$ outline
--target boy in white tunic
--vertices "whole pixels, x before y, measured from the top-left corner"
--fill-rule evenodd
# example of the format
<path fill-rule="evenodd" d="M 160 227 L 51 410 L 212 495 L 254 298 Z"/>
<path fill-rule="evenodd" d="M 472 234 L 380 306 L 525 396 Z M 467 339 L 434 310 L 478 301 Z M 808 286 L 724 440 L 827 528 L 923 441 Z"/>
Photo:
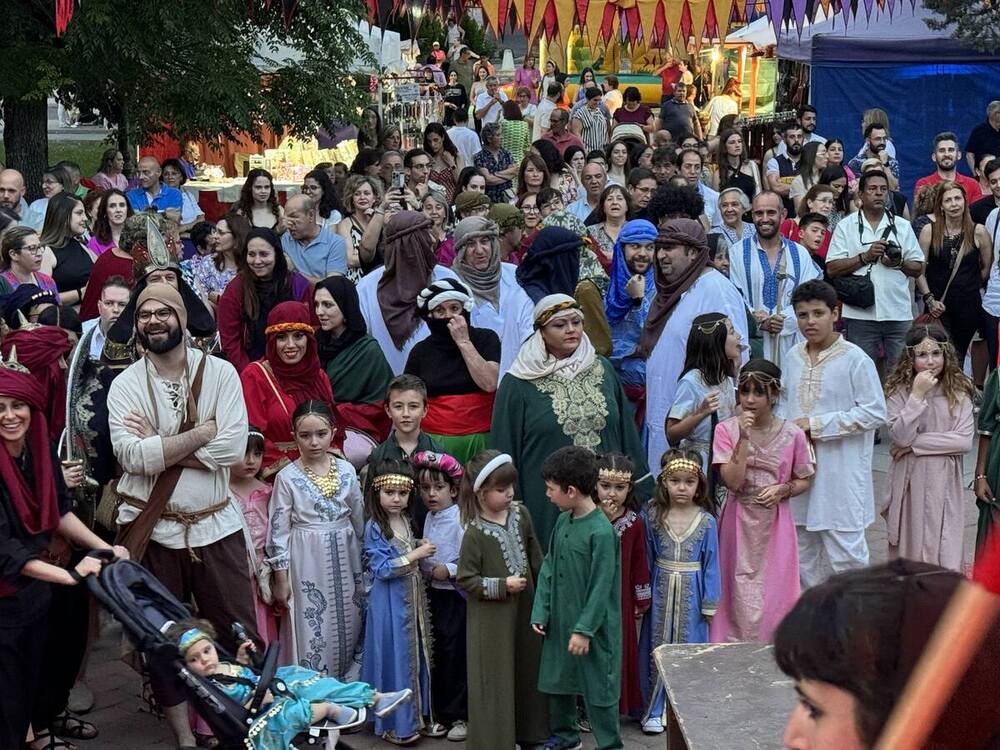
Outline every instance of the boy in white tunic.
<path fill-rule="evenodd" d="M 740 291 L 748 308 L 763 332 L 764 357 L 780 366 L 789 350 L 803 340 L 797 325 L 791 301 L 794 289 L 805 282 L 822 276 L 806 248 L 781 236 L 779 228 L 786 215 L 780 196 L 770 191 L 763 191 L 754 198 L 751 210 L 757 237 L 748 236 L 729 248 L 730 279 Z"/>
<path fill-rule="evenodd" d="M 864 530 L 875 520 L 872 474 L 872 459 L 875 430 L 886 421 L 886 405 L 874 362 L 861 349 L 845 340 L 833 327 L 837 319 L 835 289 L 824 281 L 814 280 L 800 285 L 793 295 L 792 302 L 799 328 L 807 341 L 790 350 L 782 366 L 784 391 L 778 410 L 783 417 L 793 419 L 811 438 L 816 454 L 816 478 L 810 490 L 790 500 L 797 532 L 802 587 L 818 585 L 833 573 L 867 566 L 870 558 Z"/>

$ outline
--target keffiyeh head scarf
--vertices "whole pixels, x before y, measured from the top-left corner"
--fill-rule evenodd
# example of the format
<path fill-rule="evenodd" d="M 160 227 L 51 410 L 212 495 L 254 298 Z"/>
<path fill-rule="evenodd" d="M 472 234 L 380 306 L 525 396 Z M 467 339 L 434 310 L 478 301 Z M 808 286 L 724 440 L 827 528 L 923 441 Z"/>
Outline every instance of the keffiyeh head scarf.
<path fill-rule="evenodd" d="M 419 327 L 420 321 L 415 303 L 417 295 L 430 281 L 436 261 L 434 242 L 429 232 L 431 221 L 422 213 L 411 211 L 403 211 L 390 218 L 384 230 L 385 244 L 385 270 L 377 285 L 377 297 L 384 321 L 394 345 L 400 350 Z"/>
<path fill-rule="evenodd" d="M 657 235 L 657 229 L 652 223 L 643 219 L 637 219 L 626 222 L 620 231 L 614 246 L 611 272 L 609 284 L 605 299 L 605 310 L 608 322 L 612 326 L 618 324 L 633 308 L 632 299 L 626 291 L 626 285 L 633 275 L 627 264 L 624 254 L 624 245 L 655 242 Z M 654 269 L 655 263 L 651 262 L 644 275 L 648 290 L 654 285 Z"/>
<path fill-rule="evenodd" d="M 473 216 L 461 220 L 454 229 L 453 236 L 456 253 L 452 269 L 471 290 L 476 298 L 485 299 L 499 309 L 501 266 L 499 232 L 496 224 L 484 217 Z M 473 239 L 480 237 L 488 238 L 492 246 L 487 267 L 482 270 L 476 269 L 466 262 L 466 251 L 468 243 Z"/>
<path fill-rule="evenodd" d="M 563 294 L 551 294 L 538 301 L 533 310 L 533 316 L 535 331 L 522 346 L 508 373 L 522 380 L 531 381 L 554 375 L 571 381 L 595 362 L 596 352 L 586 333 L 581 330 L 581 338 L 577 349 L 568 357 L 560 359 L 548 353 L 542 333 L 543 329 L 559 318 L 570 317 L 583 321 L 584 315 L 577 302 L 571 296 Z"/>
<path fill-rule="evenodd" d="M 656 250 L 682 245 L 696 251 L 689 266 L 677 277 L 670 281 L 664 277 L 659 263 L 654 261 L 654 275 L 657 293 L 651 304 L 637 350 L 641 356 L 648 357 L 657 343 L 669 316 L 685 292 L 693 286 L 710 262 L 706 233 L 700 222 L 685 218 L 668 220 L 656 238 Z"/>

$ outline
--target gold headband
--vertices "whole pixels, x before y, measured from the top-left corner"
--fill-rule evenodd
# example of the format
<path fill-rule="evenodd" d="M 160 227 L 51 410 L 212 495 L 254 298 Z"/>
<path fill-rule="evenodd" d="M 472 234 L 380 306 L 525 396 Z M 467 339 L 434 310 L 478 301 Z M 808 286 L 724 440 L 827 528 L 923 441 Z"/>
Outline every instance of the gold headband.
<path fill-rule="evenodd" d="M 389 489 L 396 489 L 408 491 L 412 490 L 413 486 L 413 479 L 405 475 L 397 474 L 386 474 L 376 477 L 373 481 L 373 486 L 376 490 Z"/>
<path fill-rule="evenodd" d="M 599 470 L 599 479 L 602 480 L 614 482 L 631 482 L 632 474 L 630 471 L 603 468 Z"/>
<path fill-rule="evenodd" d="M 757 371 L 741 372 L 738 378 L 738 385 L 742 385 L 749 380 L 753 380 L 765 387 L 775 386 L 780 389 L 781 385 L 780 379 L 765 373 Z"/>
<path fill-rule="evenodd" d="M 570 309 L 575 309 L 583 317 L 583 313 L 578 303 L 574 300 L 567 300 L 556 304 L 540 313 L 534 324 L 534 328 L 538 330 L 544 327 L 558 314 Z"/>
<path fill-rule="evenodd" d="M 702 335 L 710 335 L 714 333 L 720 325 L 724 325 L 728 318 L 724 317 L 712 322 L 697 324 L 694 326 Z"/>
<path fill-rule="evenodd" d="M 315 333 L 314 328 L 307 323 L 295 322 L 285 322 L 268 326 L 265 330 L 265 335 L 278 334 L 288 332 L 292 332 Z"/>
<path fill-rule="evenodd" d="M 661 472 L 661 476 L 669 476 L 678 472 L 690 472 L 698 474 L 700 477 L 702 470 L 702 465 L 695 461 L 685 458 L 674 458 L 668 462 Z"/>

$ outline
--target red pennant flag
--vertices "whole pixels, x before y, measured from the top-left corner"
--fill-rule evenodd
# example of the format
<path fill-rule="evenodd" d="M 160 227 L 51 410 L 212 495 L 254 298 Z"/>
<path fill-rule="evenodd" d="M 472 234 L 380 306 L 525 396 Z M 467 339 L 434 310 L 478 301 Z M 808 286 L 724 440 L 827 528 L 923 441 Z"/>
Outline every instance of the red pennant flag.
<path fill-rule="evenodd" d="M 617 8 L 614 4 L 608 3 L 604 9 L 604 13 L 600 27 L 600 38 L 605 44 L 609 41 L 612 34 Z"/>

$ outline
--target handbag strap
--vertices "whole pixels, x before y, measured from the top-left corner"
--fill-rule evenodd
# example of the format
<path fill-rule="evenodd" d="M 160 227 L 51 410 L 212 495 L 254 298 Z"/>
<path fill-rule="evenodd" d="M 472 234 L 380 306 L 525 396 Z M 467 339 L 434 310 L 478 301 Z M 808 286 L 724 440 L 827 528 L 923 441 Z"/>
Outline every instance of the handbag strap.
<path fill-rule="evenodd" d="M 291 419 L 291 416 L 285 403 L 285 399 L 278 389 L 271 372 L 270 368 L 266 362 L 257 361 L 253 363 L 260 369 L 276 398 L 286 415 Z"/>
<path fill-rule="evenodd" d="M 965 248 L 964 237 L 963 241 L 952 267 L 951 273 L 940 300 L 942 303 L 946 297 L 951 285 L 955 278 L 960 265 L 965 256 Z"/>
<path fill-rule="evenodd" d="M 164 470 L 158 477 L 143 508 L 132 522 L 120 528 L 115 542 L 129 549 L 130 557 L 137 561 L 141 560 L 154 530 L 168 503 L 178 482 L 184 467 L 176 464 Z M 182 423 L 178 433 L 187 432 L 195 426 L 197 419 L 197 405 L 200 395 L 205 365 L 209 355 L 203 354 L 190 390 L 188 394 L 186 418 Z"/>

